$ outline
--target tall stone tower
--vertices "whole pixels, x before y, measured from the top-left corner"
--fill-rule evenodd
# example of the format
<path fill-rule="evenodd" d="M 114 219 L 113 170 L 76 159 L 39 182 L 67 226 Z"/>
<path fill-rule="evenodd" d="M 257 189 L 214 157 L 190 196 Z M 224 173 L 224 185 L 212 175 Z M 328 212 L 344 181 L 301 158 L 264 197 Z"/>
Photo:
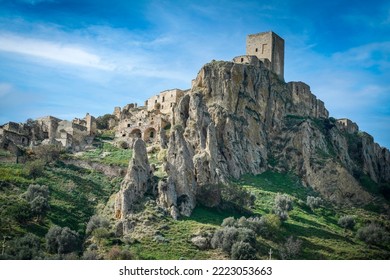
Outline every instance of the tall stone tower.
<path fill-rule="evenodd" d="M 255 34 L 248 35 L 246 42 L 246 55 L 253 55 L 257 57 L 263 61 L 267 59 L 271 62 L 271 70 L 277 74 L 281 80 L 284 80 L 284 39 L 283 39 L 273 32 L 269 31 Z"/>

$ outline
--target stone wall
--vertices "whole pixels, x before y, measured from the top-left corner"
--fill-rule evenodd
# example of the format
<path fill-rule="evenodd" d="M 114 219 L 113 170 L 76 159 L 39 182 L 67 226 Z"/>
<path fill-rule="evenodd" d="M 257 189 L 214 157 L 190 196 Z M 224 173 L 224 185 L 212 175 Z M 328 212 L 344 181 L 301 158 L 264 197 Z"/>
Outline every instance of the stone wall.
<path fill-rule="evenodd" d="M 275 72 L 278 75 L 279 79 L 284 80 L 284 40 L 272 31 L 255 34 L 247 35 L 246 48 L 246 55 L 254 55 L 261 59 L 268 59 L 271 63 L 271 71 Z"/>
<path fill-rule="evenodd" d="M 183 90 L 177 89 L 173 89 L 171 90 L 167 90 L 162 92 L 161 91 L 159 95 L 156 95 L 150 98 L 145 102 L 145 106 L 146 106 L 148 111 L 152 111 L 156 109 L 159 109 L 161 113 L 166 114 L 170 114 L 172 113 L 172 109 L 174 106 L 178 101 L 184 94 Z M 157 104 L 159 104 L 159 108 L 156 108 Z"/>
<path fill-rule="evenodd" d="M 343 119 L 338 119 L 336 123 L 338 128 L 345 131 L 350 134 L 353 134 L 359 131 L 359 128 L 357 124 L 346 118 L 341 118 Z"/>

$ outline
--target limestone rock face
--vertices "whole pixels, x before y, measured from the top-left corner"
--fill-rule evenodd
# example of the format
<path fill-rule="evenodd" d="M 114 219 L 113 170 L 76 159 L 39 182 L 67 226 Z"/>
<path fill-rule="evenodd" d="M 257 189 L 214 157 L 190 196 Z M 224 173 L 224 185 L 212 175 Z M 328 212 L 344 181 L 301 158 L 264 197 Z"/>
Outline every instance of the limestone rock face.
<path fill-rule="evenodd" d="M 115 207 L 115 215 L 117 219 L 121 219 L 125 218 L 127 214 L 131 212 L 134 204 L 141 198 L 142 198 L 151 186 L 151 172 L 150 167 L 147 156 L 146 146 L 143 140 L 137 139 L 134 144 L 133 149 L 133 154 L 132 158 L 129 163 L 128 169 L 124 179 L 121 185 L 121 189 L 118 193 L 116 198 Z"/>
<path fill-rule="evenodd" d="M 192 89 L 180 100 L 174 111 L 172 132 L 169 139 L 166 171 L 169 176 L 169 186 L 166 191 L 160 192 L 160 200 L 162 204 L 169 202 L 165 207 L 178 210 L 181 215 L 189 215 L 195 206 L 195 195 L 202 186 L 227 182 L 231 178 L 238 178 L 244 174 L 258 174 L 270 169 L 282 172 L 292 171 L 298 175 L 306 186 L 314 188 L 326 198 L 337 203 L 368 203 L 373 199 L 360 185 L 353 175 L 358 171 L 368 175 L 375 182 L 389 181 L 390 166 L 389 151 L 374 143 L 372 138 L 356 133 L 351 135 L 337 127 L 335 120 L 330 119 L 323 102 L 315 97 L 311 92 L 309 86 L 301 82 L 285 83 L 263 65 L 238 64 L 230 62 L 211 62 L 202 68 L 193 83 Z"/>

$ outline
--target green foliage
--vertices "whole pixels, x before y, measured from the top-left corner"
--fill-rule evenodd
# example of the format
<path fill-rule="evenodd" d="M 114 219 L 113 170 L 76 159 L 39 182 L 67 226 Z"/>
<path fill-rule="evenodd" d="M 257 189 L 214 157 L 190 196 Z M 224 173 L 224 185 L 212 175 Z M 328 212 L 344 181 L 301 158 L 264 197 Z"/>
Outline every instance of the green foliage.
<path fill-rule="evenodd" d="M 41 249 L 41 242 L 39 238 L 35 235 L 28 232 L 27 234 L 10 242 L 6 247 L 7 248 L 6 253 L 9 257 L 19 260 L 25 260 L 40 259 L 42 254 Z"/>
<path fill-rule="evenodd" d="M 320 197 L 318 197 L 308 196 L 306 202 L 306 204 L 310 207 L 312 211 L 317 208 L 318 208 L 322 205 L 323 201 Z"/>
<path fill-rule="evenodd" d="M 374 223 L 370 223 L 370 224 L 359 229 L 357 233 L 357 237 L 361 240 L 368 244 L 380 244 L 385 242 L 388 241 L 388 233 L 380 226 Z"/>
<path fill-rule="evenodd" d="M 105 114 L 105 115 L 97 117 L 96 120 L 96 124 L 98 129 L 109 129 L 109 120 L 112 119 L 116 119 L 116 117 L 114 115 L 110 114 Z"/>
<path fill-rule="evenodd" d="M 302 241 L 298 239 L 296 239 L 292 236 L 290 236 L 283 245 L 281 249 L 280 248 L 280 252 L 282 259 L 296 259 L 299 254 L 301 250 L 302 245 Z"/>
<path fill-rule="evenodd" d="M 33 185 L 33 184 L 28 187 L 27 191 L 24 195 L 24 196 L 30 205 L 31 211 L 37 218 L 40 222 L 42 218 L 50 208 L 48 198 L 49 200 L 49 190 L 47 186 L 43 185 Z"/>
<path fill-rule="evenodd" d="M 25 166 L 25 172 L 27 173 L 28 177 L 36 179 L 38 177 L 42 176 L 44 172 L 45 162 L 42 160 L 38 159 L 31 162 L 28 162 Z"/>
<path fill-rule="evenodd" d="M 356 223 L 355 218 L 354 216 L 346 215 L 341 217 L 340 217 L 338 221 L 338 224 L 342 227 L 346 229 L 348 229 L 352 230 L 354 227 Z"/>
<path fill-rule="evenodd" d="M 92 216 L 87 225 L 86 230 L 86 234 L 88 235 L 90 234 L 97 229 L 108 229 L 109 227 L 109 221 L 105 218 L 97 215 L 93 215 L 95 216 Z"/>
<path fill-rule="evenodd" d="M 123 249 L 117 246 L 113 246 L 110 251 L 106 254 L 105 259 L 110 260 L 130 260 L 134 259 L 133 255 L 129 250 Z"/>
<path fill-rule="evenodd" d="M 251 208 L 254 204 L 256 199 L 257 198 L 248 191 L 242 187 L 236 184 L 229 184 L 227 185 L 217 185 L 220 187 L 221 191 L 222 200 L 225 202 L 228 202 L 232 204 L 237 208 L 235 209 L 246 208 Z"/>
<path fill-rule="evenodd" d="M 49 253 L 59 254 L 60 255 L 73 252 L 80 250 L 80 243 L 79 234 L 72 230 L 67 227 L 62 228 L 58 226 L 54 225 L 49 230 L 45 237 L 47 249 Z"/>
<path fill-rule="evenodd" d="M 293 209 L 293 204 L 291 199 L 288 195 L 284 194 L 280 194 L 278 193 L 275 198 L 274 202 L 274 206 L 273 211 L 276 215 L 278 215 L 281 220 L 283 221 L 287 220 L 289 216 L 288 213 L 290 211 Z"/>
<path fill-rule="evenodd" d="M 82 155 L 77 157 L 81 159 L 94 162 L 98 162 L 109 165 L 128 166 L 130 160 L 132 156 L 132 149 L 123 149 L 110 144 L 111 143 L 104 143 L 101 147 L 94 150 L 86 151 Z"/>
<path fill-rule="evenodd" d="M 255 260 L 256 258 L 256 251 L 250 244 L 243 241 L 239 241 L 239 242 L 234 243 L 231 250 L 231 259 L 238 260 Z"/>

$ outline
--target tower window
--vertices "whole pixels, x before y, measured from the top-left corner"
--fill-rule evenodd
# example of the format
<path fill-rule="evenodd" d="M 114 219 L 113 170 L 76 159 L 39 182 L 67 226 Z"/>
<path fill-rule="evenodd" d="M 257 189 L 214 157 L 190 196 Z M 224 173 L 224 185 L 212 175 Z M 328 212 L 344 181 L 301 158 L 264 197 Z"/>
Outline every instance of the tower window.
<path fill-rule="evenodd" d="M 258 48 L 257 49 L 256 47 L 255 52 L 258 52 Z"/>
<path fill-rule="evenodd" d="M 241 58 L 241 62 L 245 61 L 244 60 L 244 58 Z M 257 50 L 257 49 L 256 48 L 256 50 Z"/>
<path fill-rule="evenodd" d="M 165 97 L 163 95 L 162 100 L 163 103 L 165 101 Z"/>

